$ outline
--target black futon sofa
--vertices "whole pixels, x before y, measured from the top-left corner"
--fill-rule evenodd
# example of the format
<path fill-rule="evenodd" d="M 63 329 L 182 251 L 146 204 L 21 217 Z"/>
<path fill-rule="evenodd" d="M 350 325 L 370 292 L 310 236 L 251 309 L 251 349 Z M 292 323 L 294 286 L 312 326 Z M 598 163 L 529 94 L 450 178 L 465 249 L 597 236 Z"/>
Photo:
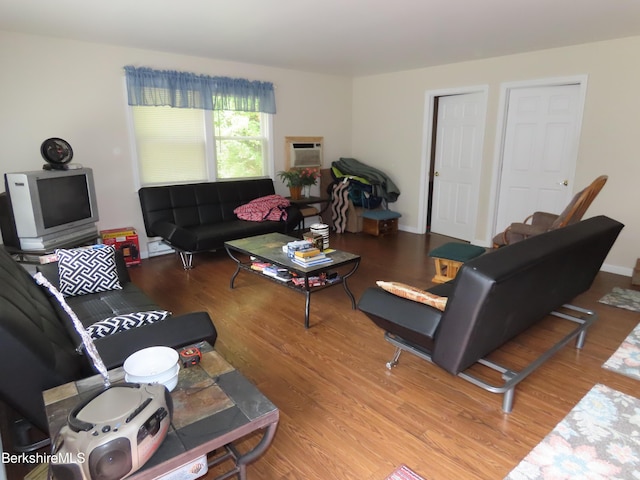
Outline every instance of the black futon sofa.
<path fill-rule="evenodd" d="M 503 394 L 503 411 L 511 412 L 515 386 L 573 338 L 577 338 L 577 347 L 582 348 L 587 328 L 598 318 L 594 312 L 568 305 L 574 297 L 588 290 L 623 226 L 619 222 L 604 216 L 599 216 L 498 249 L 469 261 L 462 266 L 454 280 L 428 289 L 433 294 L 448 298 L 444 311 L 390 293 L 378 287 L 368 288 L 359 300 L 358 308 L 385 332 L 385 339 L 397 347 L 394 358 L 387 364 L 388 368 L 396 365 L 401 351 L 406 350 L 493 393 Z M 577 327 L 519 372 L 490 361 L 486 356 L 550 314 L 576 323 Z M 467 369 L 477 362 L 498 372 L 505 382 L 496 384 L 471 374 Z"/>
<path fill-rule="evenodd" d="M 49 430 L 41 392 L 45 390 L 96 373 L 81 347 L 80 338 L 71 327 L 70 319 L 55 297 L 36 283 L 33 277 L 0 246 L 0 398 L 29 422 L 45 433 Z M 96 339 L 94 342 L 106 367 L 113 368 L 121 365 L 130 354 L 142 348 L 157 345 L 179 347 L 205 340 L 214 345 L 218 334 L 206 311 L 177 316 L 170 316 L 163 320 Z M 65 300 L 83 324 L 88 326 L 99 320 L 123 314 L 161 309 L 131 282 L 123 258 L 116 253 L 116 263 L 121 289 L 70 297 Z M 58 286 L 57 263 L 39 266 L 43 274 L 54 286 Z"/>
<path fill-rule="evenodd" d="M 294 205 L 287 207 L 287 221 L 269 221 L 253 222 L 239 219 L 234 212 L 236 208 L 258 198 L 276 194 L 272 179 L 259 179 L 213 182 L 152 187 L 144 187 L 138 190 L 147 237 L 161 237 L 165 242 L 178 251 L 185 269 L 192 269 L 193 253 L 216 250 L 223 247 L 225 241 L 274 232 L 287 233 L 292 232 L 303 220 L 300 210 Z"/>

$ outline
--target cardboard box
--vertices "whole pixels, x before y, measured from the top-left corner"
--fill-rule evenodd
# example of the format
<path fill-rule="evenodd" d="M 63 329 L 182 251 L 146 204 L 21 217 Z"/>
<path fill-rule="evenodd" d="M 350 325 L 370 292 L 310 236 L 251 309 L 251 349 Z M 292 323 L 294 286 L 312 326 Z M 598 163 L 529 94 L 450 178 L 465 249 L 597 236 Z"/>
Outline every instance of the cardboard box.
<path fill-rule="evenodd" d="M 324 247 L 324 239 L 322 235 L 316 233 L 308 232 L 303 234 L 303 239 L 312 243 L 317 248 L 321 251 L 323 251 Z"/>
<path fill-rule="evenodd" d="M 101 230 L 100 233 L 102 239 L 120 238 L 122 237 L 138 235 L 136 231 L 133 227 L 125 227 L 125 228 L 106 230 Z"/>
<path fill-rule="evenodd" d="M 137 232 L 133 227 L 125 227 L 125 228 L 106 230 L 101 230 L 100 233 L 102 243 L 106 245 L 112 245 L 118 250 L 122 252 L 127 266 L 138 265 L 141 263 L 139 243 Z"/>
<path fill-rule="evenodd" d="M 632 277 L 632 282 L 630 283 L 635 286 L 640 285 L 640 259 L 637 259 L 636 265 L 634 269 Z"/>

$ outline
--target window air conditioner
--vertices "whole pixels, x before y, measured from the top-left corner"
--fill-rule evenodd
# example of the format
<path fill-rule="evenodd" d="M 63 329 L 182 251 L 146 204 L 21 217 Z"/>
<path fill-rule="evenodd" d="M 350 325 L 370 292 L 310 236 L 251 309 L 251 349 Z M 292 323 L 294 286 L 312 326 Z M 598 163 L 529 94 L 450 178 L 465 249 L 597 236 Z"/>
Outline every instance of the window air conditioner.
<path fill-rule="evenodd" d="M 309 167 L 321 167 L 323 158 L 322 155 L 322 143 L 316 142 L 309 143 L 295 142 L 291 144 L 291 151 L 292 167 L 300 168 Z"/>

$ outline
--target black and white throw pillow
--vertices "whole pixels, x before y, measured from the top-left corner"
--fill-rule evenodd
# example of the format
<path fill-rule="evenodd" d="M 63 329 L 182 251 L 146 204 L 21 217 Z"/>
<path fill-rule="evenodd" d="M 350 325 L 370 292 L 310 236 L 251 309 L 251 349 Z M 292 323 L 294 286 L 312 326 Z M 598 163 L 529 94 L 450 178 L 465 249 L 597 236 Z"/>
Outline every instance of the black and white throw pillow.
<path fill-rule="evenodd" d="M 72 296 L 88 294 L 112 290 L 121 289 L 115 261 L 115 248 L 111 246 L 97 246 L 93 248 L 61 249 L 56 251 L 58 258 L 58 269 L 60 284 L 60 292 L 65 296 Z"/>
<path fill-rule="evenodd" d="M 100 338 L 123 331 L 164 320 L 171 313 L 163 310 L 155 310 L 153 311 L 137 312 L 124 314 L 98 321 L 86 328 L 92 339 Z"/>

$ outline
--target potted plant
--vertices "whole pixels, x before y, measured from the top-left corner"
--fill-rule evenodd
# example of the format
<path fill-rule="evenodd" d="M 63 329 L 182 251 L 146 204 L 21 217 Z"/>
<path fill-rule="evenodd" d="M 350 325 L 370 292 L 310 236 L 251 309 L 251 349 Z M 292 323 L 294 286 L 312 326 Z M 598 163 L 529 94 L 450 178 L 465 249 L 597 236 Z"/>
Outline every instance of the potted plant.
<path fill-rule="evenodd" d="M 302 198 L 302 187 L 309 187 L 316 184 L 320 174 L 319 169 L 308 167 L 303 168 L 292 168 L 286 171 L 281 171 L 277 173 L 280 178 L 290 190 L 290 195 L 291 199 L 296 200 Z"/>

